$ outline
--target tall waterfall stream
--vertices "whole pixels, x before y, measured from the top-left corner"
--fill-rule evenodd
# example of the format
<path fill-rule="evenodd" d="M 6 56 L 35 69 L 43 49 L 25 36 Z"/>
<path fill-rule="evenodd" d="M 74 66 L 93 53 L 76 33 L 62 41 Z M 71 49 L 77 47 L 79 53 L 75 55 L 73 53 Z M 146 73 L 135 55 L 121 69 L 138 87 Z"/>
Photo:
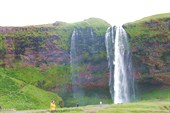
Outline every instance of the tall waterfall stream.
<path fill-rule="evenodd" d="M 108 28 L 105 38 L 106 38 L 106 44 L 108 63 L 110 71 L 110 78 L 109 82 L 110 92 L 112 98 L 115 104 L 122 103 L 126 103 L 130 102 L 133 98 L 135 94 L 134 93 L 134 79 L 132 73 L 132 65 L 130 49 L 129 50 L 128 36 L 126 32 L 121 25 L 118 27 L 114 27 Z"/>

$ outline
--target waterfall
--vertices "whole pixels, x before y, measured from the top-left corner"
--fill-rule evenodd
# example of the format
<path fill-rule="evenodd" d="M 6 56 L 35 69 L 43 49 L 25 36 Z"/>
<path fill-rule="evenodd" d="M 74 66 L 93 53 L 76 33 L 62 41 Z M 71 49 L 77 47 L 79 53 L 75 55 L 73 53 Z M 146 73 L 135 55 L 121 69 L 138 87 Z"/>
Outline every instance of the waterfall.
<path fill-rule="evenodd" d="M 75 38 L 76 32 L 76 30 L 74 30 L 71 37 L 71 43 L 70 56 L 70 63 L 72 67 L 74 67 L 75 63 L 75 61 L 74 57 L 76 56 L 75 44 L 75 40 L 76 36 Z M 71 72 L 73 71 L 73 68 L 70 68 L 72 69 Z"/>
<path fill-rule="evenodd" d="M 109 84 L 111 96 L 115 104 L 122 103 L 126 103 L 131 101 L 134 97 L 134 79 L 132 73 L 131 55 L 130 52 L 128 41 L 128 36 L 125 30 L 120 26 L 118 27 L 116 27 L 108 28 L 106 35 L 106 42 L 105 40 L 107 52 L 108 64 L 110 71 Z"/>
<path fill-rule="evenodd" d="M 79 33 L 78 35 L 78 30 L 74 29 L 74 30 L 71 37 L 71 41 L 70 56 L 71 72 L 71 76 L 73 87 L 72 85 L 73 93 L 73 98 L 77 100 L 77 102 L 83 99 L 84 93 L 82 88 L 78 85 L 77 86 L 77 81 L 76 81 L 78 77 L 78 69 L 79 59 L 77 53 L 78 55 L 76 45 L 76 38 L 77 40 Z"/>
<path fill-rule="evenodd" d="M 113 47 L 114 42 L 115 38 L 114 40 L 115 33 L 114 31 L 115 27 L 110 27 L 112 28 L 108 28 L 105 36 L 105 42 L 107 53 L 108 65 L 110 74 L 109 75 L 109 84 L 110 92 L 112 99 L 113 101 L 114 99 L 114 64 L 113 66 L 114 58 L 114 45 Z"/>

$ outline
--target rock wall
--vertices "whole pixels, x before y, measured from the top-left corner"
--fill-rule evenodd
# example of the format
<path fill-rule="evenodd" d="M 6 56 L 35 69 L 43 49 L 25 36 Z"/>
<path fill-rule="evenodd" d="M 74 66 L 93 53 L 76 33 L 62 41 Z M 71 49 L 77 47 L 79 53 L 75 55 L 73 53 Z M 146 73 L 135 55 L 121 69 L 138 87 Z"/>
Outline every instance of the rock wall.
<path fill-rule="evenodd" d="M 170 84 L 170 61 L 169 63 L 170 55 L 170 27 L 169 29 L 170 18 L 168 17 L 161 18 L 160 14 L 159 16 L 158 14 L 157 18 L 153 17 L 145 18 L 136 22 L 125 24 L 124 27 L 128 33 L 131 38 L 130 40 L 133 58 L 134 70 L 134 74 L 139 83 L 144 84 L 148 84 L 157 86 L 164 85 L 169 86 Z"/>
<path fill-rule="evenodd" d="M 1 61 L 2 59 L 1 65 L 6 67 L 7 66 L 12 67 L 12 64 L 17 60 L 21 61 L 22 64 L 24 65 L 24 64 L 33 66 L 37 66 L 46 65 L 66 63 L 67 65 L 69 62 L 69 53 L 56 45 L 56 44 L 52 41 L 60 39 L 56 36 L 52 36 L 43 38 L 39 37 L 29 37 L 19 38 L 6 37 L 3 39 L 4 45 L 4 50 L 1 50 Z"/>
<path fill-rule="evenodd" d="M 75 29 L 75 48 L 76 56 L 72 59 L 76 59 L 76 64 L 78 67 L 76 68 L 80 68 L 78 71 L 77 83 L 83 87 L 86 88 L 90 88 L 90 89 L 94 87 L 97 88 L 101 88 L 108 87 L 108 81 L 107 83 L 108 75 L 108 71 L 106 54 L 106 50 L 104 40 L 105 42 L 105 37 L 103 36 L 97 36 L 93 29 L 91 28 L 85 28 L 83 29 Z"/>

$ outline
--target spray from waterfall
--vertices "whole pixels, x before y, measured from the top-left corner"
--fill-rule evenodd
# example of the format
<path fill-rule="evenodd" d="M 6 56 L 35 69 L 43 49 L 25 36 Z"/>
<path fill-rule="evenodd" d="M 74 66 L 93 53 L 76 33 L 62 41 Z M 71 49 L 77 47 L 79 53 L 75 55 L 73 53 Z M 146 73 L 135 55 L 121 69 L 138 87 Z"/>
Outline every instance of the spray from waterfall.
<path fill-rule="evenodd" d="M 115 104 L 122 103 L 127 103 L 133 100 L 135 94 L 134 93 L 134 79 L 132 73 L 132 65 L 130 49 L 129 50 L 128 36 L 126 32 L 122 27 L 122 26 L 117 27 L 113 26 L 115 27 L 108 28 L 105 38 L 107 52 L 108 64 L 110 71 L 109 84 L 111 97 Z"/>

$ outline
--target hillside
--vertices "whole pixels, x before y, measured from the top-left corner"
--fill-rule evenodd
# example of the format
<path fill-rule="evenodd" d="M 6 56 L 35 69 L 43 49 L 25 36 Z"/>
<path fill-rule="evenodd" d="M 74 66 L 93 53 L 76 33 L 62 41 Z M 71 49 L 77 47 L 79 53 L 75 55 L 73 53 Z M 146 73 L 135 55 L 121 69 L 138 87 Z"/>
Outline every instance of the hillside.
<path fill-rule="evenodd" d="M 50 101 L 54 99 L 57 103 L 60 101 L 62 101 L 61 97 L 58 96 L 58 95 L 51 92 L 46 91 L 38 88 L 32 85 L 30 85 L 26 83 L 25 82 L 9 76 L 13 74 L 11 73 L 7 73 L 9 72 L 1 68 L 0 69 L 0 105 L 2 110 L 7 109 L 14 109 L 18 110 L 25 109 L 49 109 L 49 107 Z"/>
<path fill-rule="evenodd" d="M 13 27 L 0 27 L 0 65 L 5 71 L 8 75 L 8 77 L 16 79 L 34 87 L 38 87 L 38 88 L 58 94 L 64 101 L 65 106 L 74 106 L 78 102 L 82 102 L 82 100 L 76 100 L 73 97 L 73 86 L 80 86 L 83 88 L 85 95 L 84 95 L 87 100 L 89 100 L 96 95 L 99 97 L 95 98 L 94 97 L 94 101 L 83 101 L 82 105 L 83 104 L 93 104 L 98 103 L 101 97 L 104 100 L 111 102 L 111 101 L 108 89 L 108 74 L 106 54 L 105 49 L 104 38 L 106 30 L 110 25 L 102 19 L 95 18 L 91 18 L 83 21 L 74 23 L 56 22 L 52 24 L 40 25 L 35 26 Z M 85 81 L 83 82 L 77 81 L 76 83 L 72 83 L 71 71 L 70 58 L 70 47 L 72 34 L 75 28 L 78 32 L 79 39 L 77 43 L 77 50 L 80 61 L 78 72 L 80 76 L 78 80 Z M 91 42 L 88 40 L 94 40 Z"/>
<path fill-rule="evenodd" d="M 170 84 L 170 13 L 166 13 L 168 14 L 163 14 L 155 15 L 138 20 L 134 22 L 125 24 L 124 27 L 126 30 L 130 37 L 131 48 L 132 52 L 132 56 L 135 69 L 134 74 L 136 78 L 137 79 L 143 84 L 153 85 L 157 87 L 164 85 L 169 86 Z"/>

